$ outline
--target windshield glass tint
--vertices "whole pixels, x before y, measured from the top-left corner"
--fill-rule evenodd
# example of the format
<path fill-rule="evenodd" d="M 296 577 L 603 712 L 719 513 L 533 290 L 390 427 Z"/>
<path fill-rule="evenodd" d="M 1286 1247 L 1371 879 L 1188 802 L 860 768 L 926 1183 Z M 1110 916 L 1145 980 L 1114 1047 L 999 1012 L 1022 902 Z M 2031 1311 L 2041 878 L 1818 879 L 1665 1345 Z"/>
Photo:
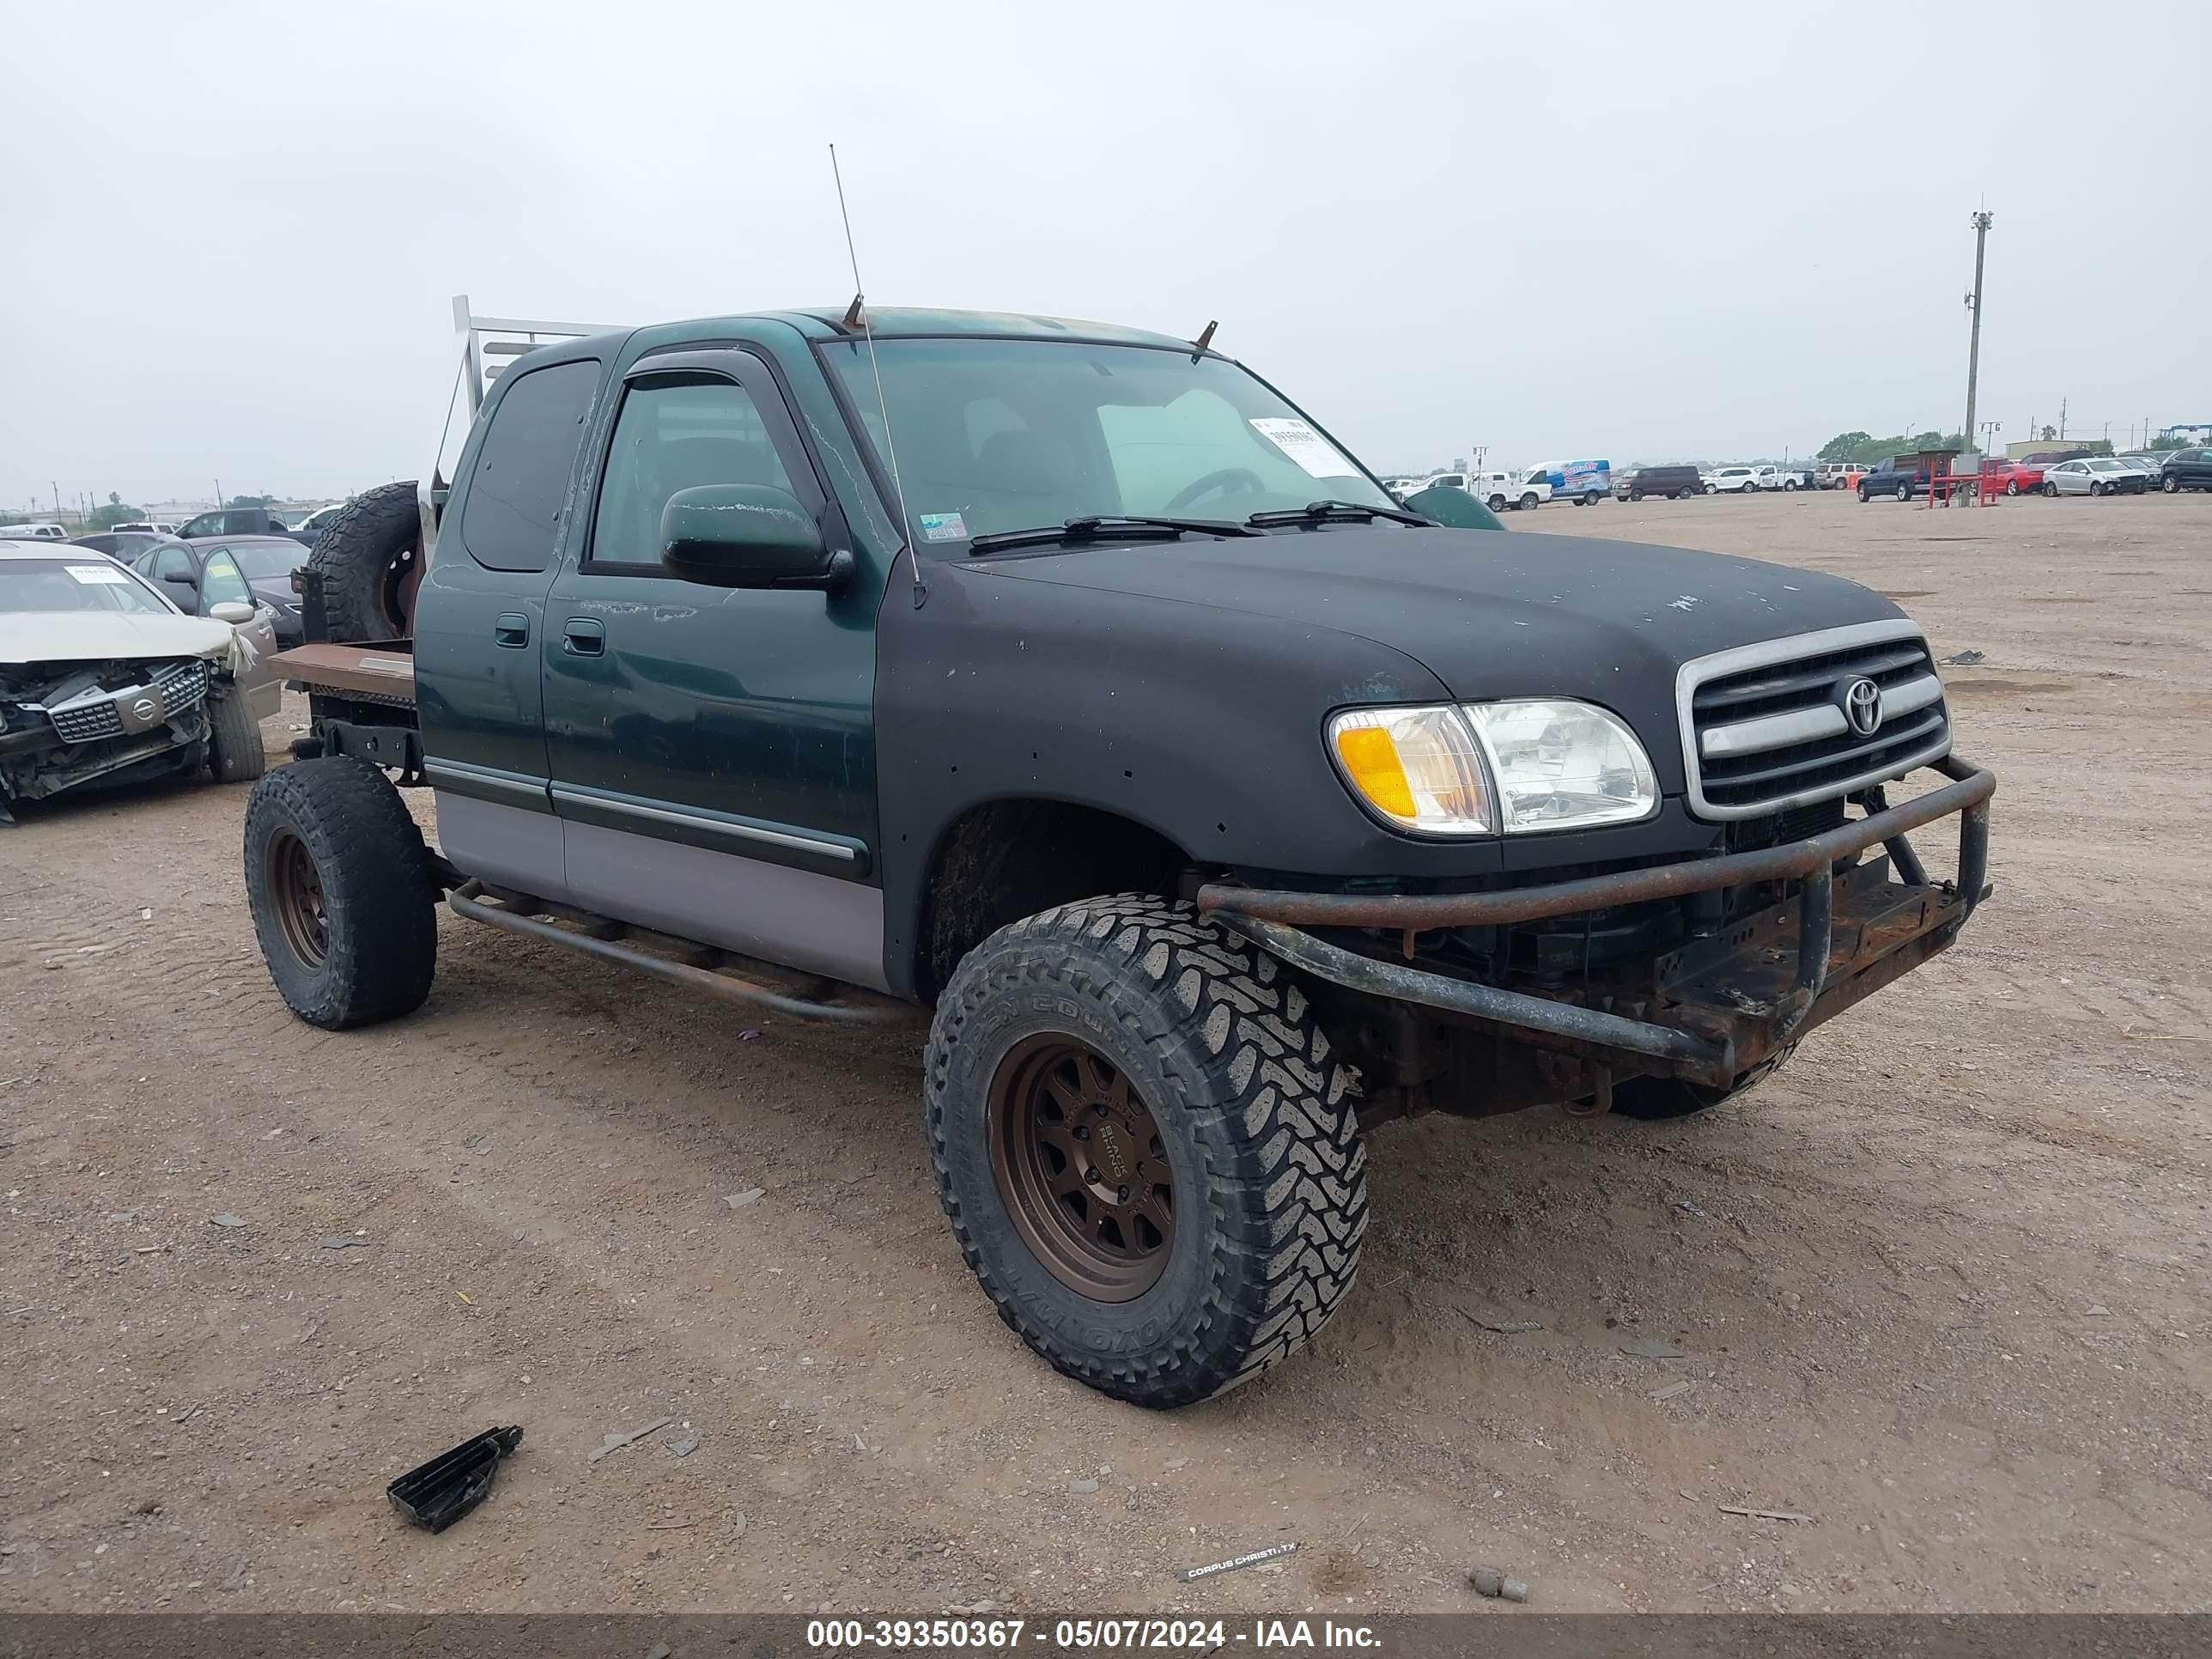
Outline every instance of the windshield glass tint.
<path fill-rule="evenodd" d="M 889 409 L 907 507 L 924 546 L 996 532 L 1054 526 L 1076 517 L 1168 514 L 1238 520 L 1255 512 L 1299 508 L 1323 497 L 1392 508 L 1392 498 L 1289 405 L 1240 368 L 1212 357 L 1193 362 L 1187 351 L 1042 341 L 966 339 L 878 341 L 884 402 Z M 876 386 L 865 343 L 840 341 L 823 352 L 881 457 L 886 450 Z"/>
<path fill-rule="evenodd" d="M 228 549 L 249 580 L 281 580 L 305 563 L 307 549 L 297 542 L 273 540 L 261 543 L 233 544 Z"/>
<path fill-rule="evenodd" d="M 103 611 L 151 615 L 170 614 L 167 606 L 117 564 L 89 556 L 81 560 L 0 560 L 0 612 L 32 613 Z"/>

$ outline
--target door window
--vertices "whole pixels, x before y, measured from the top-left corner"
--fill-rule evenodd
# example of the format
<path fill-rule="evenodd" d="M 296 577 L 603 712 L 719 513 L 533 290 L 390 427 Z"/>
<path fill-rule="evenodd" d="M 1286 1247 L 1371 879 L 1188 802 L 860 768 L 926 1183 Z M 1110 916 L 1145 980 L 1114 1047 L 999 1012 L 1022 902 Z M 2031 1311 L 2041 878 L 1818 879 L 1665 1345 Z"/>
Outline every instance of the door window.
<path fill-rule="evenodd" d="M 797 493 L 755 401 L 744 386 L 720 379 L 633 386 L 625 396 L 613 434 L 592 535 L 589 563 L 660 568 L 659 520 L 670 497 L 683 489 L 708 485 L 770 486 Z"/>
<path fill-rule="evenodd" d="M 509 571 L 544 571 L 552 562 L 560 519 L 600 371 L 596 361 L 556 364 L 521 375 L 504 388 L 477 454 L 465 500 L 460 539 L 471 559 L 488 568 Z"/>
<path fill-rule="evenodd" d="M 192 581 L 194 575 L 191 559 L 183 548 L 166 545 L 159 550 L 154 574 L 164 581 Z"/>
<path fill-rule="evenodd" d="M 218 602 L 238 602 L 252 605 L 256 603 L 252 591 L 228 550 L 222 550 L 209 556 L 202 569 L 201 597 L 203 611 Z"/>

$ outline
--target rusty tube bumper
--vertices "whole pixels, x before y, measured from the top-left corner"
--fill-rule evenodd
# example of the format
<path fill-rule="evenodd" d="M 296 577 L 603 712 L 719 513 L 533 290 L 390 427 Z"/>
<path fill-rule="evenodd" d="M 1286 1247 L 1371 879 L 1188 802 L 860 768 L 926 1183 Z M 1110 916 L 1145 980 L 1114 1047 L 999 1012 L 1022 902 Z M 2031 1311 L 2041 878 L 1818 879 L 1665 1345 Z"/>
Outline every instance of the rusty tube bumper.
<path fill-rule="evenodd" d="M 1312 893 L 1210 884 L 1197 893 L 1197 908 L 1296 967 L 1352 989 L 1516 1028 L 1535 1042 L 1584 1054 L 1601 1066 L 1610 1057 L 1634 1056 L 1637 1067 L 1723 1087 L 1758 1062 L 1948 946 L 1987 892 L 1988 823 L 1995 775 L 1955 755 L 1933 763 L 1951 781 L 1912 799 L 1785 846 L 1532 887 L 1473 893 Z M 1693 943 L 1662 957 L 1649 992 L 1595 997 L 1611 1007 L 1510 990 L 1349 950 L 1304 930 L 1313 927 L 1400 932 L 1410 957 L 1415 936 L 1428 930 L 1516 924 L 1775 880 L 1802 883 L 1793 899 L 1729 927 L 1723 939 Z M 1954 813 L 1960 817 L 1958 877 L 1949 883 L 1929 882 L 1906 836 Z M 1879 844 L 1887 854 L 1835 874 L 1836 865 Z"/>

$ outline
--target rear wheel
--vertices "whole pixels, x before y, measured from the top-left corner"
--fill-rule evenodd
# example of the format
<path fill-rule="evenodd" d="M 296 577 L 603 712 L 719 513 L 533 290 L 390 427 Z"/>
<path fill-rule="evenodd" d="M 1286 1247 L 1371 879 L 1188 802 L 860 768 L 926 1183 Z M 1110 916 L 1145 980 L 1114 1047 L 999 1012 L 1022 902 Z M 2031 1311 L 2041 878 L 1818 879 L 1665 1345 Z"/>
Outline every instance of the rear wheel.
<path fill-rule="evenodd" d="M 1856 488 L 1856 494 L 1858 501 L 1862 503 L 1865 503 L 1870 501 L 1870 494 L 1867 487 L 1863 483 Z"/>
<path fill-rule="evenodd" d="M 233 684 L 210 692 L 208 706 L 211 727 L 208 758 L 209 771 L 217 784 L 244 782 L 261 777 L 265 770 L 265 757 L 259 723 L 252 713 L 244 690 Z"/>
<path fill-rule="evenodd" d="M 1506 498 L 1501 494 L 1494 494 L 1488 498 L 1487 504 L 1491 510 L 1494 513 L 1508 510 L 1508 503 Z"/>
<path fill-rule="evenodd" d="M 415 599 L 425 570 L 416 483 L 402 481 L 381 485 L 354 498 L 325 528 L 308 556 L 307 566 L 321 574 L 325 612 L 331 635 L 340 640 L 362 641 L 410 638 Z"/>
<path fill-rule="evenodd" d="M 2043 494 L 2048 498 L 2057 498 L 2060 493 L 2059 486 L 2054 482 L 2046 482 L 2043 487 Z"/>
<path fill-rule="evenodd" d="M 1612 1115 L 1640 1121 L 1665 1121 L 1698 1114 L 1742 1096 L 1784 1066 L 1796 1051 L 1794 1042 L 1740 1076 L 1728 1087 L 1692 1084 L 1674 1079 L 1644 1076 L 1615 1086 Z"/>
<path fill-rule="evenodd" d="M 1785 479 L 1782 487 L 1785 492 L 1796 490 L 1799 486 L 1797 482 L 1794 477 Z"/>
<path fill-rule="evenodd" d="M 1321 1330 L 1351 1287 L 1367 1221 L 1364 1153 L 1351 1108 L 1349 1077 L 1279 963 L 1176 903 L 1127 894 L 1068 904 L 1004 927 L 965 957 L 939 1000 L 926 1057 L 926 1126 L 944 1206 L 966 1260 L 1006 1324 L 1060 1371 L 1110 1395 L 1150 1407 L 1177 1407 L 1218 1394 L 1289 1356 Z"/>
<path fill-rule="evenodd" d="M 1900 483 L 1896 488 L 1894 494 L 1895 499 L 1900 502 L 1909 502 L 1911 498 L 1911 489 L 1909 483 Z"/>
<path fill-rule="evenodd" d="M 378 769 L 357 758 L 332 756 L 286 765 L 261 779 L 246 806 L 244 854 L 246 885 L 262 955 L 280 994 L 293 1013 L 312 1024 L 333 1030 L 376 1023 L 411 1012 L 427 998 L 434 972 L 436 890 L 428 848 L 398 791 Z"/>

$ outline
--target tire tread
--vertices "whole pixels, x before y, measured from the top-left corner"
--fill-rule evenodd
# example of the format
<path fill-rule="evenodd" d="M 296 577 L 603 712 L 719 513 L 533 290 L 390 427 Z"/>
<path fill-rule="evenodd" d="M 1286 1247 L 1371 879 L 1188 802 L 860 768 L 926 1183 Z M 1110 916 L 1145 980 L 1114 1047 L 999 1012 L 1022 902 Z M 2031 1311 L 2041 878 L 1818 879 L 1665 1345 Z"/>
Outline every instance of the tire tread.
<path fill-rule="evenodd" d="M 1297 988 L 1273 957 L 1199 918 L 1191 906 L 1127 893 L 1061 905 L 1009 925 L 968 955 L 940 999 L 931 1031 L 925 1087 L 927 1127 L 943 1206 L 963 1256 L 1007 1326 L 1063 1372 L 1117 1398 L 1155 1407 L 1193 1403 L 1241 1384 L 1296 1352 L 1326 1325 L 1352 1285 L 1368 1220 L 1364 1150 L 1346 1098 L 1352 1085 Z M 1051 983 L 1097 990 L 1168 1071 L 1179 1097 L 1155 1108 L 1205 1115 L 1221 1133 L 1200 1143 L 1228 1147 L 1224 1164 L 1198 1171 L 1200 1190 L 1211 1197 L 1213 1249 L 1203 1311 L 1142 1364 L 1073 1347 L 1029 1317 L 964 1212 L 949 1172 L 945 1101 L 949 1058 L 973 1014 L 988 999 Z"/>

